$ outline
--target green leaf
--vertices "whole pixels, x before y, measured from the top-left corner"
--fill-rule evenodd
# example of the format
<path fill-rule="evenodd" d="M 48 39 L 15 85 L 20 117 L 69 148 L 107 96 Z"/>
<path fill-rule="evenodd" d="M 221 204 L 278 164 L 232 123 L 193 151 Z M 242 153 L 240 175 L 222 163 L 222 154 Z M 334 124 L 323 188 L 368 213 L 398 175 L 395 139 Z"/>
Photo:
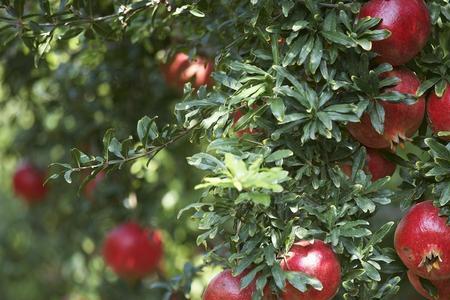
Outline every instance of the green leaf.
<path fill-rule="evenodd" d="M 315 74 L 321 62 L 323 54 L 323 46 L 321 38 L 317 37 L 315 41 L 314 46 L 310 55 L 310 59 L 309 63 L 308 68 L 311 74 Z"/>
<path fill-rule="evenodd" d="M 192 8 L 188 10 L 190 11 L 189 12 L 196 17 L 200 18 L 204 18 L 206 15 L 201 11 L 197 8 Z"/>
<path fill-rule="evenodd" d="M 270 106 L 272 113 L 276 119 L 280 122 L 283 122 L 285 115 L 286 108 L 284 104 L 284 101 L 280 98 L 275 98 L 270 101 Z"/>
<path fill-rule="evenodd" d="M 287 279 L 291 285 L 301 292 L 305 293 L 308 289 L 307 285 L 309 285 L 316 290 L 320 291 L 323 290 L 323 286 L 321 282 L 319 280 L 304 273 L 298 272 L 286 272 L 285 274 Z"/>
<path fill-rule="evenodd" d="M 356 45 L 352 38 L 351 38 L 343 33 L 338 31 L 322 31 L 321 33 L 325 38 L 331 42 L 336 43 L 342 45 L 346 47 L 353 47 Z"/>
<path fill-rule="evenodd" d="M 276 161 L 289 157 L 293 155 L 293 152 L 290 150 L 278 150 L 269 155 L 265 160 L 268 163 Z"/>
<path fill-rule="evenodd" d="M 380 281 L 381 279 L 381 277 L 377 269 L 370 263 L 363 261 L 362 260 L 362 265 L 368 277 L 375 281 Z"/>

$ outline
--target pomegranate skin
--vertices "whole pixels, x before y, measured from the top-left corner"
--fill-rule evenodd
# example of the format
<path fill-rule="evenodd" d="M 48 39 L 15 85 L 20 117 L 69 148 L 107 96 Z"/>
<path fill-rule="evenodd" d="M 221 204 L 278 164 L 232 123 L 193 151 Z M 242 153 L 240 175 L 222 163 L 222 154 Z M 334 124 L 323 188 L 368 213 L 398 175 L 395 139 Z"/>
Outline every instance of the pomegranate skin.
<path fill-rule="evenodd" d="M 294 271 L 301 272 L 314 277 L 321 281 L 323 288 L 320 292 L 309 286 L 307 291 L 303 293 L 298 290 L 290 284 L 288 282 L 282 294 L 282 300 L 331 300 L 338 292 L 341 281 L 341 267 L 337 257 L 330 247 L 320 240 L 312 241 L 301 241 L 293 245 L 286 258 L 282 260 L 281 266 L 284 271 Z"/>
<path fill-rule="evenodd" d="M 45 197 L 48 191 L 44 185 L 45 179 L 45 173 L 38 169 L 30 163 L 23 163 L 15 172 L 13 178 L 13 188 L 16 194 L 22 198 L 26 202 L 30 204 L 38 203 L 42 201 Z"/>
<path fill-rule="evenodd" d="M 427 112 L 428 116 L 433 132 L 437 133 L 441 131 L 450 131 L 450 85 L 448 84 L 445 92 L 440 99 L 434 92 L 429 96 L 427 104 Z M 445 137 L 439 137 L 443 140 L 450 141 L 450 136 Z"/>
<path fill-rule="evenodd" d="M 446 218 L 439 216 L 439 209 L 435 207 L 431 201 L 426 201 L 415 205 L 410 209 L 402 219 L 396 229 L 394 240 L 394 245 L 397 253 L 407 268 L 419 276 L 431 280 L 441 280 L 450 278 L 450 228 L 446 223 Z"/>
<path fill-rule="evenodd" d="M 379 54 L 376 60 L 379 63 L 389 63 L 394 66 L 402 65 L 406 63 L 416 56 L 423 48 L 427 42 L 431 32 L 431 20 L 429 11 L 423 0 L 371 0 L 364 5 L 360 11 L 359 17 L 362 18 L 369 16 L 383 19 L 376 29 L 387 29 L 392 33 L 387 39 L 373 42 L 373 51 Z"/>
<path fill-rule="evenodd" d="M 143 228 L 138 224 L 133 222 L 128 222 L 117 227 L 107 234 L 103 247 L 103 257 L 107 265 L 111 267 L 116 274 L 125 279 L 139 279 L 143 278 L 156 270 L 163 256 L 163 247 L 161 235 L 158 231 L 154 231 Z"/>
<path fill-rule="evenodd" d="M 369 173 L 372 177 L 373 182 L 378 180 L 387 176 L 391 176 L 395 172 L 396 168 L 396 164 L 384 158 L 379 151 L 379 150 L 367 148 L 366 167 L 365 165 L 364 172 Z M 352 173 L 352 165 L 348 163 L 345 163 L 340 166 L 342 171 L 348 176 L 351 177 Z"/>
<path fill-rule="evenodd" d="M 395 172 L 396 168 L 396 164 L 384 158 L 378 150 L 367 148 L 367 168 L 369 172 L 372 176 L 372 181 L 376 181 L 380 179 L 385 177 L 390 176 Z"/>
<path fill-rule="evenodd" d="M 433 284 L 437 290 L 438 294 L 437 296 L 430 296 L 426 289 L 425 289 L 420 281 L 420 280 L 419 276 L 415 275 L 412 271 L 408 271 L 407 275 L 408 275 L 409 280 L 412 285 L 416 290 L 419 293 L 426 298 L 430 300 L 450 300 L 450 279 L 443 280 L 437 281 L 431 281 L 431 284 Z"/>
<path fill-rule="evenodd" d="M 252 295 L 256 289 L 255 282 L 252 282 L 249 286 L 242 290 L 240 288 L 242 278 L 249 272 L 245 271 L 238 276 L 233 277 L 231 270 L 227 269 L 220 273 L 214 278 L 210 282 L 204 292 L 202 299 L 205 300 L 252 300 Z"/>
<path fill-rule="evenodd" d="M 354 138 L 364 145 L 370 148 L 380 149 L 387 148 L 395 148 L 396 144 L 402 144 L 404 140 L 412 136 L 420 126 L 423 120 L 425 112 L 425 100 L 422 96 L 415 104 L 409 105 L 402 103 L 395 103 L 384 101 L 379 102 L 383 107 L 385 111 L 384 134 L 379 134 L 373 127 L 368 114 L 364 113 L 359 123 L 349 123 L 346 128 Z M 402 68 L 386 73 L 385 77 L 397 77 L 402 81 L 394 87 L 387 88 L 386 91 L 395 91 L 407 94 L 415 95 L 417 90 L 420 86 L 420 82 L 416 75 L 411 71 L 405 68 Z"/>
<path fill-rule="evenodd" d="M 213 63 L 209 60 L 202 57 L 198 57 L 191 62 L 188 55 L 184 53 L 177 53 L 171 63 L 163 67 L 163 73 L 167 84 L 178 90 L 182 90 L 185 83 L 189 82 L 193 83 L 194 88 L 198 88 L 203 85 L 212 86 L 213 82 L 211 75 L 213 71 Z"/>

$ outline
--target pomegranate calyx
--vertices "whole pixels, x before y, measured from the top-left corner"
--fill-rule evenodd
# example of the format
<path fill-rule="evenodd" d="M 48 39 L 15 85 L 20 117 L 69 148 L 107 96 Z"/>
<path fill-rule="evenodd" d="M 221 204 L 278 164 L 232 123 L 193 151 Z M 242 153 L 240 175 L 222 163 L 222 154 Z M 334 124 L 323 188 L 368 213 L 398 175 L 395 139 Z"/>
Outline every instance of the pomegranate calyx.
<path fill-rule="evenodd" d="M 419 265 L 419 267 L 425 267 L 427 271 L 429 273 L 433 270 L 439 270 L 440 268 L 440 263 L 444 262 L 443 261 L 440 252 L 434 249 L 432 249 L 422 260 Z"/>

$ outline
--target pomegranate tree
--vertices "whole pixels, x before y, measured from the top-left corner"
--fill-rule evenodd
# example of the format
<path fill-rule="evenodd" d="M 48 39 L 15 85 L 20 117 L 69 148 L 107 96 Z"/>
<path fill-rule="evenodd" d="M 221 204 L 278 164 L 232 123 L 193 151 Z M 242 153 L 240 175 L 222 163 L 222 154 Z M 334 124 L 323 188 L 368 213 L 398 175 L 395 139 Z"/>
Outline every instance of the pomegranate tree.
<path fill-rule="evenodd" d="M 448 226 L 446 218 L 439 216 L 439 209 L 433 205 L 432 201 L 425 201 L 413 206 L 403 218 L 396 229 L 395 236 L 395 248 L 403 263 L 407 266 L 409 270 L 419 276 L 428 279 L 435 280 L 450 279 L 450 226 Z"/>
<path fill-rule="evenodd" d="M 65 94 L 90 103 L 90 107 L 68 107 L 75 101 L 65 101 L 58 109 L 75 113 L 62 127 L 82 135 L 97 128 L 78 128 L 79 111 L 90 112 L 98 106 L 106 109 L 91 114 L 99 128 L 118 127 L 118 131 L 108 130 L 104 136 L 92 137 L 104 148 L 93 155 L 72 151 L 73 163 L 57 165 L 60 176 L 70 183 L 72 174 L 84 170 L 126 171 L 122 192 L 96 206 L 100 221 L 104 206 L 112 209 L 110 221 L 133 215 L 166 218 L 159 222 L 169 228 L 166 234 L 175 233 L 171 241 L 183 236 L 173 227 L 192 228 L 170 214 L 180 205 L 202 232 L 183 240 L 183 248 L 192 248 L 187 257 L 169 250 L 170 261 L 188 257 L 200 265 L 185 268 L 182 276 L 165 282 L 166 274 L 160 274 L 165 284 L 152 285 L 167 290 L 166 299 L 185 295 L 198 300 L 201 288 L 188 290 L 192 280 L 210 265 L 225 265 L 229 269 L 212 281 L 203 294 L 204 298 L 261 298 L 265 291 L 284 300 L 389 299 L 395 296 L 406 274 L 403 269 L 389 266 L 398 258 L 386 238 L 394 225 L 395 216 L 389 215 L 379 224 L 380 205 L 392 205 L 382 212 L 396 212 L 395 206 L 408 207 L 426 197 L 433 197 L 434 210 L 425 221 L 408 224 L 409 213 L 397 229 L 396 244 L 400 257 L 414 274 L 432 280 L 447 280 L 448 246 L 445 218 L 450 214 L 450 146 L 432 137 L 424 116 L 426 107 L 425 96 L 433 88 L 439 96 L 448 77 L 448 5 L 446 1 L 391 0 L 341 1 L 254 0 L 250 1 L 122 1 L 121 5 L 96 7 L 87 1 L 64 1 L 61 10 L 53 5 L 54 1 L 38 1 L 43 12 L 28 14 L 34 4 L 24 6 L 22 1 L 2 1 L 0 22 L 7 22 L 0 32 L 11 39 L 22 37 L 27 48 L 36 48 L 35 62 L 52 62 L 49 73 L 55 68 L 72 71 L 63 54 L 40 59 L 49 52 L 64 47 L 64 40 L 74 35 L 84 45 L 70 53 L 84 52 L 87 39 L 96 45 L 108 37 L 108 47 L 101 47 L 106 58 L 118 48 L 112 45 L 119 36 L 137 47 L 119 56 L 123 63 L 105 68 L 90 55 L 79 55 L 93 65 L 100 64 L 98 72 L 90 73 L 87 63 L 77 72 L 90 75 L 65 84 L 46 90 L 47 85 L 34 85 L 33 91 L 42 94 Z M 153 235 L 136 225 L 119 227 L 105 240 L 105 260 L 120 277 L 141 278 L 154 271 L 162 253 Z M 173 176 L 159 176 L 158 164 L 173 160 L 164 156 L 174 143 L 184 140 L 195 144 L 192 149 L 180 148 L 189 154 L 188 163 L 202 171 L 204 178 L 196 180 L 193 172 L 185 172 L 177 162 L 170 168 L 187 179 L 166 185 L 153 182 Z M 148 109 L 165 110 L 161 103 L 174 105 L 175 113 L 166 117 L 142 116 L 134 127 L 129 121 L 138 119 L 130 110 L 141 114 Z M 37 129 L 59 127 L 59 117 L 35 117 Z M 338 166 L 352 162 L 358 176 L 344 177 Z M 191 197 L 177 190 L 180 185 L 192 186 L 193 181 L 201 192 Z M 168 53 L 178 53 L 161 69 L 159 59 Z M 155 186 L 161 189 L 149 202 L 143 194 Z M 399 176 L 388 184 L 378 179 L 392 174 L 397 167 Z M 171 93 L 158 85 L 163 79 L 179 93 Z M 11 82 L 11 97 L 21 95 Z M 63 156 L 56 148 L 48 152 L 57 157 Z M 41 145 L 47 140 L 36 133 Z M 88 91 L 69 87 L 83 85 Z M 191 82 L 193 89 L 180 89 Z M 127 194 L 136 196 L 120 201 Z M 210 79 L 214 63 L 214 82 Z M 435 221 L 439 226 L 426 227 Z M 136 132 L 123 132 L 136 127 Z M 397 148 L 407 142 L 403 150 Z"/>
<path fill-rule="evenodd" d="M 13 178 L 13 186 L 15 193 L 19 196 L 25 201 L 30 204 L 37 203 L 43 200 L 47 193 L 47 189 L 44 184 L 45 180 L 45 173 L 33 165 L 29 163 L 24 163 L 16 169 Z"/>
<path fill-rule="evenodd" d="M 428 116 L 433 132 L 437 134 L 442 131 L 450 131 L 450 85 L 448 85 L 442 97 L 438 97 L 433 91 L 429 97 L 427 103 L 427 112 Z M 442 139 L 446 140 L 450 140 L 450 136 L 443 136 Z"/>
<path fill-rule="evenodd" d="M 124 224 L 120 225 L 109 232 L 104 242 L 103 249 L 103 256 L 105 261 L 114 271 L 118 275 L 126 279 L 138 279 L 143 278 L 148 275 L 157 270 L 163 256 L 163 247 L 161 235 L 158 231 L 145 229 L 138 224 L 133 222 L 129 222 Z"/>
<path fill-rule="evenodd" d="M 380 55 L 376 62 L 386 62 L 396 66 L 405 64 L 417 55 L 427 43 L 431 30 L 431 25 L 430 14 L 424 0 L 371 0 L 362 6 L 359 17 L 373 17 L 380 18 L 381 22 L 378 27 L 380 29 L 385 29 L 390 31 L 390 35 L 387 39 L 373 42 L 373 50 Z"/>
<path fill-rule="evenodd" d="M 359 123 L 349 123 L 347 127 L 349 131 L 356 139 L 367 147 L 379 149 L 384 148 L 393 148 L 397 145 L 402 143 L 413 135 L 420 126 L 424 117 L 425 109 L 425 100 L 422 96 L 415 104 L 397 103 L 393 103 L 385 101 L 380 102 L 384 109 L 385 116 L 384 121 L 384 130 L 382 134 L 378 133 L 373 126 L 369 114 L 364 114 Z M 406 94 L 415 95 L 420 85 L 420 81 L 413 72 L 405 68 L 401 68 L 387 73 L 385 77 L 397 77 L 402 81 L 393 87 L 386 89 L 386 91 L 394 91 Z"/>

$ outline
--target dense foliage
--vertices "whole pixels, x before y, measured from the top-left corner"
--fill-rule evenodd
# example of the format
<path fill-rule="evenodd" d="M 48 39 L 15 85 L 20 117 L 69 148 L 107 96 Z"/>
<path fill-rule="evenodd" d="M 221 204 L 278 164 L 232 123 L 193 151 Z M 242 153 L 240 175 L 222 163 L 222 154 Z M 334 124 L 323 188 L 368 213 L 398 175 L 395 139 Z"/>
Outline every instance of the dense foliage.
<path fill-rule="evenodd" d="M 315 239 L 328 243 L 337 255 L 342 269 L 342 283 L 335 299 L 395 299 L 406 273 L 390 242 L 395 219 L 376 224 L 377 213 L 383 206 L 408 208 L 415 202 L 431 198 L 442 215 L 450 216 L 450 145 L 444 141 L 449 133 L 441 129 L 433 133 L 426 118 L 418 119 L 418 131 L 394 136 L 380 152 L 382 157 L 399 165 L 396 180 L 386 177 L 373 181 L 366 167 L 367 148 L 350 135 L 348 128 L 366 118 L 376 134 L 387 134 L 389 118 L 391 105 L 406 105 L 411 108 L 430 94 L 443 96 L 449 81 L 450 4 L 442 0 L 427 1 L 432 27 L 426 47 L 406 65 L 421 82 L 415 94 L 398 89 L 403 79 L 391 64 L 377 60 L 373 44 L 391 37 L 392 32 L 378 27 L 382 19 L 357 16 L 364 1 L 264 0 L 133 1 L 47 0 L 34 1 L 0 0 L 0 36 L 2 44 L 2 90 L 0 100 L 6 131 L 14 130 L 13 137 L 0 134 L 0 159 L 18 158 L 17 153 L 43 166 L 53 161 L 49 185 L 52 200 L 30 208 L 27 217 L 32 219 L 33 230 L 59 235 L 41 260 L 50 261 L 57 275 L 68 256 L 76 266 L 61 273 L 75 272 L 55 279 L 55 290 L 48 289 L 50 296 L 78 288 L 102 299 L 130 299 L 132 293 L 139 299 L 183 299 L 191 295 L 191 282 L 207 266 L 221 265 L 242 276 L 241 287 L 254 286 L 253 299 L 260 299 L 265 294 L 281 295 L 288 283 L 300 291 L 323 289 L 323 282 L 307 273 L 284 271 L 282 261 L 296 242 Z M 112 279 L 98 255 L 107 230 L 128 219 L 165 229 L 167 275 L 159 269 L 157 282 L 151 286 L 148 282 L 130 284 Z M 182 92 L 166 73 L 172 59 L 180 51 L 197 60 L 196 70 L 183 69 L 186 84 Z M 30 238 L 26 228 L 1 239 L 0 259 L 13 257 L 17 246 Z M 101 172 L 107 174 L 93 200 L 81 199 L 74 191 L 79 187 L 82 199 L 84 188 Z M 181 270 L 179 252 L 189 261 L 202 248 L 206 250 L 200 263 L 185 265 L 183 276 L 167 279 Z M 213 84 L 197 86 L 208 62 L 214 65 Z M 22 276 L 19 269 L 17 274 L 0 275 L 0 291 L 8 291 L 14 276 Z M 187 229 L 191 216 L 201 233 Z M 425 279 L 427 291 L 433 294 L 433 285 Z M 83 274 L 102 273 L 93 280 Z M 81 287 L 70 286 L 72 275 Z M 200 169 L 204 177 L 200 180 L 194 168 Z M 195 234 L 198 248 L 190 243 Z M 60 185 L 62 179 L 73 185 Z M 30 264 L 45 268 L 34 260 Z M 19 253 L 18 261 L 28 254 Z M 174 105 L 174 115 L 167 109 Z M 171 203 L 173 196 L 181 201 Z M 344 165 L 352 167 L 345 173 Z"/>

